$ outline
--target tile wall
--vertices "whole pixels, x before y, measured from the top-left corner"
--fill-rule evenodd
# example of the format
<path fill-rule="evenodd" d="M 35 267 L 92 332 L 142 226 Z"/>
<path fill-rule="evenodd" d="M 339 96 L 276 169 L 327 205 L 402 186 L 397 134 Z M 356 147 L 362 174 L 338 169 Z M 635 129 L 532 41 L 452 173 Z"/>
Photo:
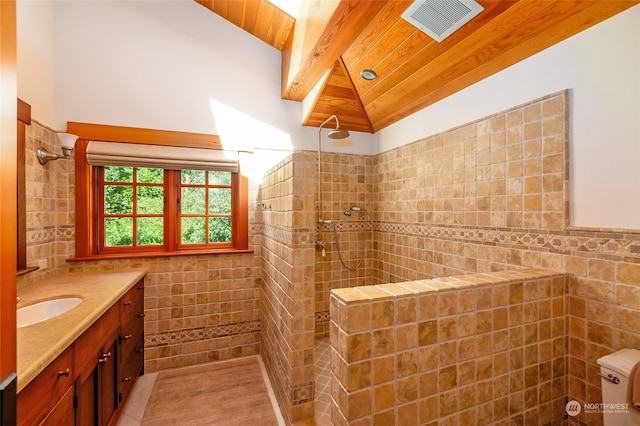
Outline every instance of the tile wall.
<path fill-rule="evenodd" d="M 529 425 L 562 424 L 566 413 L 568 328 L 568 275 L 546 270 L 525 269 L 516 271 L 466 275 L 455 277 L 334 290 L 331 297 L 332 390 L 332 425 L 504 425 L 525 424 Z"/>
<path fill-rule="evenodd" d="M 54 274 L 67 267 L 66 254 L 73 253 L 74 247 L 75 230 L 73 225 L 75 221 L 75 164 L 73 160 L 62 160 L 50 161 L 44 166 L 39 164 L 36 157 L 36 152 L 39 147 L 44 147 L 47 151 L 57 153 L 60 148 L 55 132 L 33 120 L 31 125 L 26 126 L 26 153 L 25 160 L 27 251 L 28 266 L 40 266 L 40 271 L 19 277 L 18 286 L 23 285 L 38 277 Z"/>
<path fill-rule="evenodd" d="M 315 222 L 314 199 L 315 171 L 316 163 L 313 156 L 307 153 L 294 153 L 265 174 L 258 197 L 264 210 L 263 217 L 262 268 L 263 272 L 262 329 L 262 355 L 285 421 L 290 424 L 314 418 L 314 410 L 314 282 L 313 226 Z"/>
<path fill-rule="evenodd" d="M 369 156 L 339 154 L 324 152 L 320 155 L 322 163 L 320 177 L 321 187 L 322 220 L 331 220 L 331 224 L 323 224 L 320 229 L 322 234 L 317 239 L 326 242 L 324 257 L 320 249 L 315 249 L 315 332 L 317 338 L 329 337 L 329 294 L 332 289 L 372 284 L 373 228 L 373 157 Z M 348 210 L 354 205 L 362 209 L 358 212 Z M 340 263 L 340 255 L 348 269 Z M 351 216 L 344 215 L 344 211 L 349 211 Z M 313 175 L 317 176 L 317 169 Z M 365 243 L 365 229 L 367 233 Z"/>
<path fill-rule="evenodd" d="M 569 141 L 569 92 L 556 93 L 376 156 L 374 193 L 376 206 L 374 270 L 372 274 L 378 282 L 398 282 L 468 273 L 498 271 L 520 267 L 550 268 L 572 274 L 569 287 L 569 378 L 568 397 L 582 403 L 601 402 L 601 388 L 596 361 L 599 357 L 625 347 L 640 348 L 640 260 L 640 230 L 572 228 L 568 222 L 570 145 L 581 141 Z M 583 413 L 570 419 L 571 424 L 602 425 L 602 414 L 597 412 Z"/>
<path fill-rule="evenodd" d="M 374 237 L 368 270 L 362 272 L 373 283 L 401 282 L 470 273 L 500 271 L 517 267 L 550 268 L 572 274 L 569 290 L 569 397 L 583 403 L 600 401 L 600 382 L 596 360 L 601 356 L 625 347 L 640 348 L 640 261 L 640 230 L 575 228 L 568 223 L 570 144 L 580 143 L 569 138 L 569 91 L 552 94 L 375 156 L 372 165 L 373 191 L 363 197 L 370 202 Z M 575 424 L 598 425 L 602 422 L 601 413 L 583 413 L 570 421 Z M 325 287 L 318 286 L 317 292 L 325 291 Z"/>

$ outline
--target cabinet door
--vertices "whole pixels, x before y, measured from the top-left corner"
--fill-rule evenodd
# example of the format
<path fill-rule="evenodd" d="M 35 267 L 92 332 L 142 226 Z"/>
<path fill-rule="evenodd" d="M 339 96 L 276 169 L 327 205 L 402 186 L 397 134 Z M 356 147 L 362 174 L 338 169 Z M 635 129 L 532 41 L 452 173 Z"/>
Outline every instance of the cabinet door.
<path fill-rule="evenodd" d="M 76 426 L 92 426 L 97 424 L 98 408 L 98 402 L 97 398 L 98 392 L 97 388 L 98 378 L 97 380 L 99 367 L 94 363 L 93 369 L 87 373 L 77 378 L 75 385 L 76 399 L 77 403 L 76 412 Z"/>
<path fill-rule="evenodd" d="M 80 375 L 75 384 L 77 401 L 76 414 L 76 426 L 103 426 L 108 424 L 112 416 L 118 407 L 117 380 L 118 371 L 117 338 L 113 337 L 111 343 L 106 345 L 96 355 L 96 362 L 92 365 L 93 369 L 85 374 Z"/>
<path fill-rule="evenodd" d="M 118 356 L 117 352 L 118 348 L 118 342 L 115 338 L 109 347 L 105 348 L 103 357 L 100 361 L 99 370 L 98 394 L 99 406 L 99 426 L 107 425 L 113 414 L 118 408 Z"/>

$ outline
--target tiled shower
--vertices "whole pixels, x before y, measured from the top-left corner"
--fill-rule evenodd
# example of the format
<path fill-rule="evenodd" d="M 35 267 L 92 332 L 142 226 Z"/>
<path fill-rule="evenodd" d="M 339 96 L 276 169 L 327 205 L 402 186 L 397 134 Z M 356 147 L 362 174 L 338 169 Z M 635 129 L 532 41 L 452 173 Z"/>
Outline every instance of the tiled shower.
<path fill-rule="evenodd" d="M 313 247 L 316 236 L 316 152 L 295 152 L 268 171 L 262 181 L 250 185 L 250 244 L 253 254 L 91 262 L 65 262 L 73 253 L 74 229 L 73 162 L 55 162 L 45 169 L 35 163 L 35 148 L 54 139 L 52 131 L 36 122 L 27 128 L 28 258 L 47 267 L 19 279 L 20 286 L 44 274 L 69 270 L 107 270 L 124 267 L 143 267 L 149 270 L 146 307 L 146 367 L 148 371 L 261 353 L 286 422 L 294 423 L 314 418 L 314 342 L 329 335 L 329 291 L 336 288 L 409 281 L 469 273 L 499 271 L 521 267 L 549 268 L 569 274 L 567 289 L 567 389 L 569 397 L 584 403 L 600 401 L 600 384 L 595 359 L 621 347 L 640 347 L 640 286 L 640 232 L 615 229 L 580 229 L 569 226 L 570 148 L 572 142 L 569 132 L 569 92 L 563 91 L 373 156 L 322 152 L 323 210 L 335 227 L 347 264 L 355 263 L 366 227 L 362 211 L 347 217 L 343 212 L 355 204 L 369 212 L 366 249 L 362 267 L 352 273 L 341 266 L 333 243 L 324 256 Z M 582 421 L 592 426 L 602 423 L 598 413 L 586 413 Z M 325 240 L 334 241 L 333 229 L 325 223 L 322 230 Z"/>

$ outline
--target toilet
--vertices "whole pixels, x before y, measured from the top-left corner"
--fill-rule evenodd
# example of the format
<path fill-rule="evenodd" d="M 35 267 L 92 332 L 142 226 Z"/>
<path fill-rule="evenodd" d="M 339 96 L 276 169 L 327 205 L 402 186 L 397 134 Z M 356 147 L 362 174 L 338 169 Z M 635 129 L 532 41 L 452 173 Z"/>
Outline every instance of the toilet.
<path fill-rule="evenodd" d="M 604 421 L 604 426 L 640 426 L 640 412 L 632 408 L 628 410 L 620 410 L 620 404 L 626 404 L 627 384 L 632 367 L 638 362 L 640 362 L 640 350 L 632 349 L 623 349 L 600 358 L 596 361 L 600 367 L 602 390 L 602 410 Z M 620 383 L 613 383 L 617 381 Z"/>

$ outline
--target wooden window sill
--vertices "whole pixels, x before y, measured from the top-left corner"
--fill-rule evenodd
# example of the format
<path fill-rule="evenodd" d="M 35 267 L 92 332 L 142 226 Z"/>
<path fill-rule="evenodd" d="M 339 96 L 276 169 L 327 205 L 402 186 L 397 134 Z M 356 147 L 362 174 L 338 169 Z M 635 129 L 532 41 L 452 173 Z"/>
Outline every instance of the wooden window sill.
<path fill-rule="evenodd" d="M 110 260 L 119 259 L 131 259 L 148 258 L 163 257 L 186 256 L 209 255 L 234 254 L 238 254 L 253 253 L 254 251 L 250 249 L 240 249 L 224 248 L 226 249 L 202 250 L 186 250 L 166 252 L 148 253 L 120 253 L 108 254 L 92 255 L 81 257 L 73 257 L 66 259 L 67 262 L 88 261 Z"/>

